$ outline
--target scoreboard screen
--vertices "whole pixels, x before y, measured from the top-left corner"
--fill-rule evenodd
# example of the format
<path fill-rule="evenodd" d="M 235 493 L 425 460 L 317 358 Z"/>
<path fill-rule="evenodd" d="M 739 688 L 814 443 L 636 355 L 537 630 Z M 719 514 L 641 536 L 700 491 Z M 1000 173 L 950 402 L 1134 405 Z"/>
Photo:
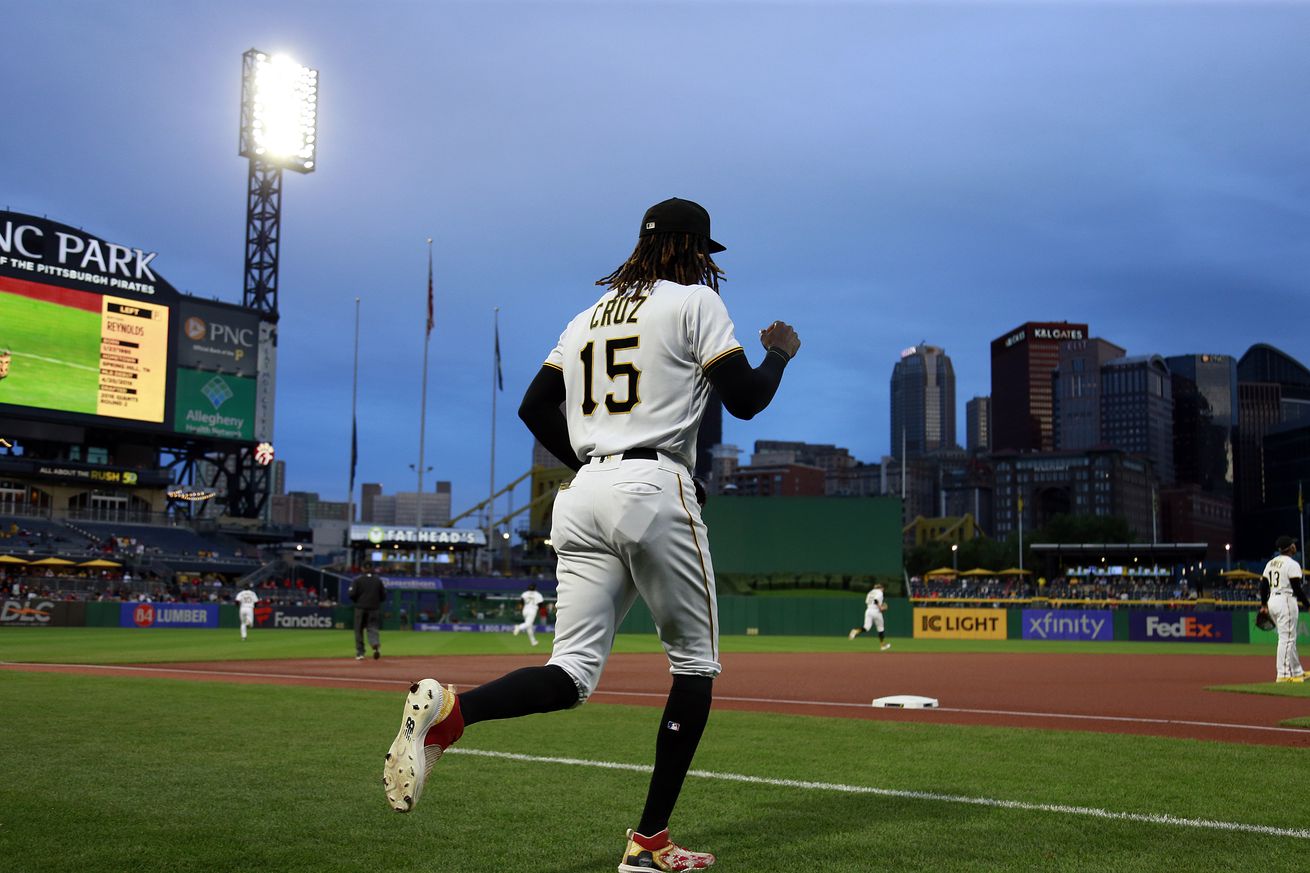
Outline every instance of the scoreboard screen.
<path fill-rule="evenodd" d="M 7 358 L 7 372 L 0 380 L 0 403 L 154 423 L 164 422 L 170 334 L 169 306 L 158 303 L 66 288 L 0 275 L 0 354 Z"/>

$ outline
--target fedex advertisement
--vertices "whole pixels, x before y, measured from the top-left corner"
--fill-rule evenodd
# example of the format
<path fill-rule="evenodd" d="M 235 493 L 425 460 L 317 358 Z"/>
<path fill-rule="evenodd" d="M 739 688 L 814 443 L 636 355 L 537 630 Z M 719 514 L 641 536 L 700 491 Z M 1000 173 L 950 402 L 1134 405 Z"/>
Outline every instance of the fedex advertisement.
<path fill-rule="evenodd" d="M 1023 639 L 1050 640 L 1113 641 L 1113 613 L 1108 610 L 1046 610 L 1026 609 L 1022 612 Z"/>
<path fill-rule="evenodd" d="M 1232 612 L 1173 612 L 1135 611 L 1129 614 L 1129 639 L 1135 641 L 1231 642 L 1233 638 Z"/>

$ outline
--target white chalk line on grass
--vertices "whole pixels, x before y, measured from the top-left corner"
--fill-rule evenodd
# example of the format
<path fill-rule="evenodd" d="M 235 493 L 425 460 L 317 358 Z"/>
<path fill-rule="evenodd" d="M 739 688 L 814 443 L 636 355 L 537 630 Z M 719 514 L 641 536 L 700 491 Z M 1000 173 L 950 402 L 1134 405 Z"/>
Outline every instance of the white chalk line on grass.
<path fill-rule="evenodd" d="M 406 680 L 360 677 L 247 671 L 94 664 L 71 664 L 0 661 L 0 667 L 69 668 L 112 671 L 117 670 L 150 673 L 167 673 L 206 676 L 221 676 L 373 684 L 389 686 L 403 686 L 411 684 Z M 1225 729 L 1306 734 L 1306 728 L 1140 717 L 960 708 L 938 707 L 925 710 L 912 710 L 916 713 L 947 712 L 969 714 L 984 714 L 1001 716 L 1186 726 Z M 717 701 L 777 705 L 869 709 L 871 704 L 720 695 L 714 695 Z M 592 696 L 641 697 L 665 699 L 668 693 L 604 690 L 597 690 Z M 889 710 L 897 713 L 912 712 L 908 710 Z M 456 683 L 460 688 L 469 683 Z"/>
<path fill-rule="evenodd" d="M 1310 829 L 1289 828 L 1205 819 L 1197 819 L 1165 814 L 1118 812 L 1099 808 L 1028 802 L 910 790 L 899 790 L 847 784 L 759 777 L 742 774 L 699 770 L 690 770 L 688 776 L 705 779 L 806 790 L 970 805 L 1010 810 L 1090 817 L 1099 819 L 1285 837 L 1310 840 Z M 650 766 L 613 762 L 493 751 L 452 746 L 446 752 L 531 763 L 542 763 L 616 770 L 649 774 Z"/>
<path fill-rule="evenodd" d="M 21 357 L 33 359 L 49 363 L 66 366 L 72 368 L 94 372 L 99 372 L 99 367 L 85 365 L 81 364 L 24 352 Z"/>

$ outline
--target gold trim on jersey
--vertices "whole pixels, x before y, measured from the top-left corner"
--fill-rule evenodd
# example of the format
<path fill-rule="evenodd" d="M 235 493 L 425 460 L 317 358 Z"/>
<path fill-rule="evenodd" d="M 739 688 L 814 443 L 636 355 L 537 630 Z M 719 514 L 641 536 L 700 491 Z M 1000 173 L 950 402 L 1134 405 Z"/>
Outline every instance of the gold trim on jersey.
<path fill-rule="evenodd" d="M 563 373 L 563 367 L 552 363 L 548 361 L 547 362 L 543 362 L 543 366 L 549 367 Z"/>
<path fill-rule="evenodd" d="M 707 371 L 720 361 L 737 352 L 742 352 L 744 355 L 744 350 L 741 346 L 737 346 L 722 353 L 716 356 L 702 366 L 702 371 Z"/>
<path fill-rule="evenodd" d="M 713 605 L 713 596 L 710 588 L 709 575 L 705 565 L 704 556 L 696 532 L 695 523 L 686 503 L 682 477 L 676 473 L 679 485 L 679 497 L 686 515 L 701 567 L 703 588 L 704 588 L 710 627 L 711 655 L 716 662 L 718 660 Z"/>

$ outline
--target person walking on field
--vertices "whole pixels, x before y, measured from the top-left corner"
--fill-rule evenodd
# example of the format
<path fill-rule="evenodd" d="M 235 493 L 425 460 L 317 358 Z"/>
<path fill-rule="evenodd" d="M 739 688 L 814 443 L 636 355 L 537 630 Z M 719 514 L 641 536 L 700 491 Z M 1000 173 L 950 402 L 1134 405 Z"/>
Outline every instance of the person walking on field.
<path fill-rule="evenodd" d="M 516 637 L 520 632 L 526 632 L 531 645 L 535 647 L 538 643 L 535 634 L 535 625 L 540 605 L 544 600 L 544 596 L 538 592 L 535 583 L 530 583 L 527 590 L 521 594 L 523 622 L 514 626 L 513 633 Z"/>
<path fill-rule="evenodd" d="M 1263 572 L 1260 588 L 1261 612 L 1272 618 L 1278 634 L 1276 661 L 1276 681 L 1280 683 L 1304 683 L 1304 671 L 1297 649 L 1299 608 L 1310 608 L 1303 587 L 1302 569 L 1295 559 L 1298 544 L 1291 536 L 1280 536 L 1276 543 L 1278 554 L 1268 562 Z"/>
<path fill-rule="evenodd" d="M 866 610 L 862 627 L 858 627 L 851 630 L 848 635 L 849 640 L 854 640 L 861 632 L 867 632 L 875 626 L 881 645 L 880 649 L 884 651 L 891 648 L 891 644 L 885 641 L 885 627 L 883 613 L 885 607 L 884 586 L 880 583 L 875 583 L 866 596 Z"/>
<path fill-rule="evenodd" d="M 545 666 L 524 668 L 461 694 L 429 677 L 411 685 L 399 731 L 386 757 L 383 778 L 387 801 L 396 812 L 413 811 L 431 767 L 467 727 L 482 721 L 567 709 L 585 702 L 596 688 L 621 622 L 638 595 L 649 607 L 668 658 L 673 681 L 655 741 L 654 767 L 637 827 L 628 831 L 619 871 L 704 869 L 715 862 L 712 853 L 686 850 L 670 840 L 668 823 L 710 712 L 714 677 L 720 672 L 715 583 L 694 477 L 697 431 L 712 388 L 731 414 L 747 420 L 767 407 L 801 342 L 792 327 L 777 320 L 759 332 L 764 361 L 752 369 L 717 290 L 723 273 L 711 256 L 725 249 L 711 238 L 709 213 L 695 202 L 674 198 L 652 206 L 643 217 L 635 250 L 617 270 L 597 282 L 607 291 L 571 320 L 527 391 L 518 413 L 534 436 L 577 475 L 555 498 L 551 533 L 559 581 L 553 653 Z"/>
<path fill-rule="evenodd" d="M 259 600 L 258 595 L 249 588 L 245 588 L 234 597 L 239 609 L 239 615 L 240 637 L 244 642 L 247 638 L 247 629 L 254 626 L 254 606 Z"/>
<path fill-rule="evenodd" d="M 348 595 L 354 604 L 354 633 L 356 653 L 355 660 L 365 660 L 364 632 L 367 628 L 368 642 L 372 649 L 372 655 L 374 659 L 380 658 L 380 639 L 381 607 L 386 598 L 386 590 L 384 580 L 370 571 L 355 578 L 349 588 Z"/>

